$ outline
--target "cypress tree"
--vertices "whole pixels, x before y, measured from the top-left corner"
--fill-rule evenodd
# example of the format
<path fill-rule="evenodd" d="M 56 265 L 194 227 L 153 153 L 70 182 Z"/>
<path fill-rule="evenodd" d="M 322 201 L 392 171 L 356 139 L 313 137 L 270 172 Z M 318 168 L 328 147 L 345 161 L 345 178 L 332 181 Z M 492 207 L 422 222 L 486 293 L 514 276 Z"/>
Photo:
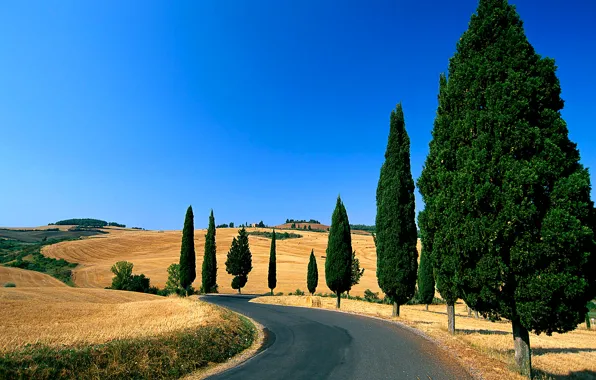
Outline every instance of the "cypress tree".
<path fill-rule="evenodd" d="M 273 290 L 275 289 L 277 281 L 276 276 L 276 237 L 275 230 L 273 230 L 272 235 L 270 253 L 268 273 L 268 286 L 271 291 L 271 295 L 273 295 Z"/>
<path fill-rule="evenodd" d="M 432 262 L 430 256 L 431 252 L 423 246 L 421 253 L 419 269 L 418 270 L 418 296 L 420 301 L 426 305 L 426 310 L 428 310 L 428 305 L 432 302 L 434 298 L 435 288 L 435 281 L 433 273 Z"/>
<path fill-rule="evenodd" d="M 196 279 L 196 263 L 194 241 L 194 219 L 192 206 L 189 206 L 187 210 L 183 229 L 180 259 L 180 285 L 186 291 L 187 295 L 189 294 L 192 282 Z"/>
<path fill-rule="evenodd" d="M 344 205 L 339 196 L 338 196 L 335 209 L 332 215 L 332 220 L 328 240 L 328 245 L 326 251 L 325 274 L 326 281 L 328 288 L 337 294 L 337 308 L 340 308 L 341 294 L 350 288 L 351 277 L 352 257 L 351 232 L 347 213 Z"/>
<path fill-rule="evenodd" d="M 205 293 L 210 293 L 217 292 L 217 288 L 218 288 L 216 279 L 217 273 L 216 248 L 216 231 L 213 211 L 212 209 L 209 218 L 208 230 L 206 235 L 204 257 L 202 267 L 202 291 Z"/>
<path fill-rule="evenodd" d="M 233 239 L 231 247 L 228 253 L 226 263 L 226 272 L 235 276 L 232 282 L 232 288 L 237 289 L 240 294 L 241 292 L 241 288 L 244 287 L 248 279 L 248 275 L 252 269 L 252 253 L 251 255 L 248 239 L 248 235 L 244 227 L 239 230 L 238 236 Z"/>
<path fill-rule="evenodd" d="M 307 279 L 307 286 L 308 290 L 311 295 L 315 292 L 318 285 L 318 271 L 316 259 L 314 253 L 314 248 L 311 252 L 308 266 Z"/>
<path fill-rule="evenodd" d="M 415 220 L 414 184 L 410 167 L 410 143 L 406 130 L 401 102 L 390 114 L 390 128 L 384 164 L 381 168 L 377 191 L 376 239 L 377 263 L 377 277 L 379 286 L 393 303 L 393 316 L 399 316 L 399 307 L 412 298 L 415 292 L 418 253 L 416 248 L 417 238 L 417 231 Z"/>
<path fill-rule="evenodd" d="M 456 263 L 456 278 L 463 297 L 468 305 L 492 320 L 505 318 L 511 321 L 514 339 L 515 360 L 522 375 L 531 376 L 531 357 L 529 332 L 550 334 L 570 331 L 583 321 L 587 303 L 596 291 L 593 202 L 590 198 L 590 180 L 588 172 L 579 162 L 579 153 L 574 143 L 569 140 L 567 127 L 561 116 L 563 105 L 554 60 L 540 57 L 526 38 L 522 23 L 514 7 L 505 0 L 480 0 L 477 11 L 457 45 L 457 49 L 449 64 L 449 76 L 444 90 L 445 116 L 455 148 L 441 164 L 446 186 L 435 191 L 436 203 L 447 203 L 443 226 L 435 226 L 433 251 L 448 241 Z"/>

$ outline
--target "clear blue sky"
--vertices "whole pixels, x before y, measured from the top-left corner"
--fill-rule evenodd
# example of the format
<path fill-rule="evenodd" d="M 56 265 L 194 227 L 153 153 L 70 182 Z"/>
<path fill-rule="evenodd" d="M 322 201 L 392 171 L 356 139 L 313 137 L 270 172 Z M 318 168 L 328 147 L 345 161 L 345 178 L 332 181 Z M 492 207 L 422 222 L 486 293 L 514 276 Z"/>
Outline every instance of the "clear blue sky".
<path fill-rule="evenodd" d="M 139 1 L 13 1 L 0 3 L 0 226 L 35 226 L 65 218 L 94 217 L 152 229 L 181 229 L 187 205 L 193 204 L 196 227 L 206 227 L 209 210 L 214 208 L 217 223 L 260 221 L 274 225 L 288 218 L 313 218 L 329 223 L 337 195 L 342 196 L 352 223 L 374 224 L 376 210 L 375 193 L 386 144 L 390 110 L 402 100 L 410 139 L 413 176 L 419 177 L 428 148 L 435 111 L 439 74 L 447 69 L 448 60 L 478 3 L 474 0 L 418 2 L 412 1 L 263 1 L 259 0 Z M 573 140 L 579 144 L 583 164 L 593 169 L 596 164 L 594 111 L 596 100 L 596 2 L 588 0 L 513 0 L 525 23 L 526 33 L 539 54 L 555 58 L 566 104 L 563 114 Z M 417 211 L 424 206 L 417 193 Z"/>

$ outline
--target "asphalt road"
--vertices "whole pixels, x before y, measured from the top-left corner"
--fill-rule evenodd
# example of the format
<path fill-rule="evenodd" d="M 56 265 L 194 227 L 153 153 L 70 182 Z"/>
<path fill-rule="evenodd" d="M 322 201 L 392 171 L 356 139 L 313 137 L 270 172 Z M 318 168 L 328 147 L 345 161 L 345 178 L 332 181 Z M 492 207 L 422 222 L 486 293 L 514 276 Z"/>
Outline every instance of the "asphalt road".
<path fill-rule="evenodd" d="M 269 305 L 248 302 L 250 298 L 230 296 L 205 296 L 203 300 L 234 310 L 255 320 L 266 328 L 267 339 L 264 350 L 243 364 L 208 379 L 237 379 L 248 380 L 281 379 L 285 380 L 296 379 L 364 379 L 368 380 L 383 379 L 418 379 L 422 380 L 455 379 L 471 379 L 469 373 L 452 359 L 450 355 L 429 341 L 406 328 L 389 322 L 355 315 L 317 309 Z"/>

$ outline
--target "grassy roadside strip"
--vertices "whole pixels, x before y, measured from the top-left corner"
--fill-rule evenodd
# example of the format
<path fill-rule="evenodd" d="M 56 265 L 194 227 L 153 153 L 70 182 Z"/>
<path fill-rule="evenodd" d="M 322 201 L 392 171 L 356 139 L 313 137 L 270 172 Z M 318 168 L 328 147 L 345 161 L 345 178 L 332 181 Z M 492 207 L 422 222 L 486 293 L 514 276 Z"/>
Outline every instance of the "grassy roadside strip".
<path fill-rule="evenodd" d="M 456 304 L 456 334 L 452 335 L 447 332 L 444 305 L 431 305 L 426 312 L 423 305 L 402 306 L 402 315 L 398 318 L 391 317 L 391 306 L 353 300 L 342 300 L 342 310 L 336 311 L 334 299 L 320 298 L 321 308 L 333 311 L 360 315 L 389 321 L 408 328 L 443 348 L 456 360 L 469 369 L 472 376 L 488 380 L 513 379 L 526 379 L 515 371 L 513 363 L 513 347 L 510 325 L 507 321 L 491 322 L 482 318 L 477 319 L 471 316 L 465 316 L 465 304 Z M 576 331 L 565 334 L 554 334 L 550 337 L 532 335 L 534 374 L 534 379 L 592 379 L 596 371 L 595 359 L 596 353 L 596 331 L 590 331 L 581 326 Z M 249 302 L 301 307 L 310 307 L 307 296 L 263 296 Z"/>
<path fill-rule="evenodd" d="M 222 363 L 251 346 L 257 335 L 257 329 L 249 319 L 223 309 L 222 316 L 224 323 L 170 333 L 154 337 L 134 339 L 116 340 L 104 344 L 70 347 L 51 347 L 40 345 L 31 345 L 19 350 L 6 353 L 0 356 L 0 378 L 73 379 L 113 379 L 128 378 L 132 379 L 151 378 L 177 378 L 193 372 L 212 363 Z"/>

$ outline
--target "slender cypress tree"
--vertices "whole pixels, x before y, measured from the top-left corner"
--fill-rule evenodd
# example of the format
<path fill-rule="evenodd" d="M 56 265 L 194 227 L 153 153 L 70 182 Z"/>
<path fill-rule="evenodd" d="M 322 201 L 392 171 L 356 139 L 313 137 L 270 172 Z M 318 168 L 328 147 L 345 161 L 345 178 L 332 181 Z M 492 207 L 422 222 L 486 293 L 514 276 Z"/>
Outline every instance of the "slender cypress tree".
<path fill-rule="evenodd" d="M 249 248 L 248 235 L 244 227 L 238 231 L 239 232 L 238 236 L 234 238 L 225 264 L 227 273 L 231 274 L 235 276 L 232 282 L 232 288 L 237 289 L 240 294 L 241 292 L 241 288 L 244 287 L 248 279 L 248 275 L 252 269 L 252 255 Z"/>
<path fill-rule="evenodd" d="M 196 263 L 194 241 L 194 219 L 192 206 L 189 206 L 186 213 L 183 231 L 180 258 L 180 284 L 183 289 L 185 289 L 188 296 L 192 282 L 196 279 Z"/>
<path fill-rule="evenodd" d="M 435 281 L 433 273 L 432 262 L 430 257 L 431 252 L 423 246 L 420 259 L 420 263 L 418 271 L 418 296 L 420 301 L 426 305 L 426 310 L 428 310 L 428 305 L 432 302 L 434 298 L 435 288 Z"/>
<path fill-rule="evenodd" d="M 377 264 L 377 277 L 379 286 L 383 291 L 393 302 L 393 316 L 399 316 L 399 307 L 412 298 L 415 292 L 418 253 L 416 248 L 417 238 L 417 231 L 415 220 L 414 182 L 411 174 L 410 163 L 410 143 L 406 130 L 401 102 L 390 114 L 390 130 L 384 164 L 381 169 L 377 192 L 376 238 Z"/>
<path fill-rule="evenodd" d="M 458 254 L 456 244 L 447 237 L 450 229 L 457 227 L 451 224 L 447 217 L 452 206 L 457 207 L 449 201 L 454 196 L 451 192 L 458 191 L 451 186 L 452 179 L 451 168 L 453 168 L 457 146 L 457 141 L 453 140 L 449 116 L 449 104 L 446 95 L 447 78 L 443 73 L 440 77 L 438 101 L 439 103 L 432 133 L 433 138 L 429 145 L 429 152 L 422 173 L 418 180 L 418 186 L 426 207 L 419 215 L 422 249 L 428 253 L 432 264 L 437 289 L 447 306 L 448 330 L 451 334 L 455 334 L 455 303 L 460 296 L 460 292 L 456 279 L 456 271 L 458 263 Z"/>
<path fill-rule="evenodd" d="M 216 279 L 217 273 L 216 250 L 216 231 L 213 211 L 212 209 L 209 218 L 208 230 L 206 235 L 204 257 L 202 267 L 202 291 L 205 293 L 210 293 L 217 292 L 217 288 L 218 288 Z"/>
<path fill-rule="evenodd" d="M 457 142 L 451 159 L 444 162 L 447 187 L 437 190 L 435 196 L 447 204 L 444 222 L 434 233 L 433 251 L 446 242 L 451 242 L 456 264 L 456 278 L 467 305 L 493 320 L 505 318 L 511 321 L 514 339 L 515 359 L 521 373 L 531 377 L 531 357 L 529 332 L 552 334 L 570 331 L 583 321 L 587 302 L 593 297 L 596 285 L 593 202 L 590 198 L 590 180 L 588 172 L 579 162 L 579 153 L 574 143 L 569 140 L 567 127 L 561 116 L 563 103 L 554 60 L 538 56 L 526 38 L 522 23 L 514 7 L 505 0 L 480 0 L 477 11 L 457 45 L 457 49 L 449 64 L 449 74 L 444 97 L 452 142 Z"/>
<path fill-rule="evenodd" d="M 271 292 L 271 295 L 273 295 L 273 290 L 275 289 L 277 281 L 276 276 L 276 237 L 275 230 L 273 230 L 271 242 L 270 255 L 269 261 L 268 276 L 268 286 Z"/>
<path fill-rule="evenodd" d="M 328 240 L 328 245 L 326 251 L 325 274 L 326 281 L 328 288 L 337 294 L 337 308 L 340 308 L 341 298 L 341 294 L 349 289 L 351 280 L 352 255 L 351 232 L 347 213 L 344 205 L 339 196 L 338 196 L 335 209 L 332 215 L 332 220 Z"/>
<path fill-rule="evenodd" d="M 314 253 L 314 248 L 311 252 L 308 266 L 307 279 L 307 286 L 308 290 L 311 295 L 315 292 L 318 285 L 318 271 L 316 259 Z"/>

